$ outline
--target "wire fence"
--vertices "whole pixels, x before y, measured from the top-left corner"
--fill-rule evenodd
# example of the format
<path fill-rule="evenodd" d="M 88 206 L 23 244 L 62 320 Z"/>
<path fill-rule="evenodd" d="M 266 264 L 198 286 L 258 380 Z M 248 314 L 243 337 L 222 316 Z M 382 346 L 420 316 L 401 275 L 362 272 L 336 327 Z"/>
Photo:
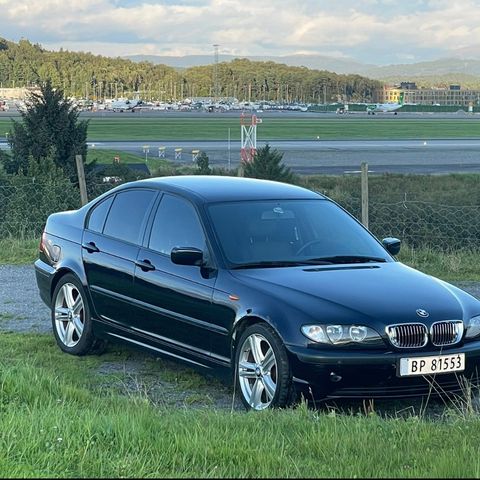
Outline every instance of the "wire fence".
<path fill-rule="evenodd" d="M 413 247 L 427 246 L 442 250 L 465 249 L 478 249 L 480 234 L 480 205 L 448 205 L 431 202 L 415 200 L 402 200 L 386 203 L 370 197 L 369 206 L 369 230 L 380 239 L 389 236 L 400 238 L 404 242 Z M 351 198 L 347 200 L 339 199 L 339 203 L 359 220 L 361 219 L 361 198 Z"/>
<path fill-rule="evenodd" d="M 400 238 L 404 242 L 413 247 L 426 246 L 442 250 L 461 249 L 478 249 L 478 242 L 480 238 L 480 205 L 447 205 L 416 200 L 410 201 L 405 194 L 403 198 L 386 204 L 381 198 L 370 197 L 369 208 L 369 230 L 380 239 L 389 236 Z M 48 216 L 54 212 L 77 209 L 80 205 L 80 194 L 78 188 L 65 179 L 56 181 L 40 182 L 25 178 L 19 178 L 12 182 L 0 182 L 0 229 L 1 237 L 28 238 L 40 236 Z M 357 218 L 361 220 L 361 198 L 341 194 L 338 198 L 331 197 Z M 111 183 L 95 183 L 88 186 L 89 199 L 92 199 L 116 185 Z"/>
<path fill-rule="evenodd" d="M 46 182 L 39 182 L 34 179 L 18 176 L 8 183 L 0 181 L 0 237 L 26 238 L 39 237 L 42 232 L 49 215 L 55 212 L 78 209 L 81 205 L 79 188 L 71 183 L 68 179 L 59 179 Z M 89 198 L 94 198 L 115 185 L 106 183 L 89 185 Z"/>

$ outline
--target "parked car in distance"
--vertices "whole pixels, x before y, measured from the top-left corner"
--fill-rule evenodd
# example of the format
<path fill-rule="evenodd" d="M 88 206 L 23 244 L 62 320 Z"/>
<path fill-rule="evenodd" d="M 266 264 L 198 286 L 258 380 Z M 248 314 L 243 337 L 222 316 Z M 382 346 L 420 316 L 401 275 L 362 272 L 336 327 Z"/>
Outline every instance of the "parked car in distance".
<path fill-rule="evenodd" d="M 480 361 L 480 302 L 456 287 L 404 265 L 394 258 L 401 241 L 388 237 L 381 242 L 336 203 L 322 195 L 300 187 L 275 182 L 232 177 L 186 176 L 144 180 L 120 185 L 77 210 L 52 214 L 47 221 L 35 267 L 40 296 L 51 309 L 53 332 L 60 349 L 72 355 L 83 355 L 95 350 L 100 341 L 120 341 L 204 370 L 231 374 L 245 407 L 259 410 L 290 405 L 298 392 L 306 392 L 308 398 L 414 396 L 460 389 L 459 375 L 472 376 Z"/>

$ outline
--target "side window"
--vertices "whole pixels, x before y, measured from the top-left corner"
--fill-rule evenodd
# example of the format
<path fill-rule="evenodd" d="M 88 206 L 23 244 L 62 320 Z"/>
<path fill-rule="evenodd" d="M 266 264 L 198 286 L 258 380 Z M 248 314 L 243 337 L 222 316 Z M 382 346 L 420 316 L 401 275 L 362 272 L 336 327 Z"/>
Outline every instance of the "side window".
<path fill-rule="evenodd" d="M 141 228 L 144 220 L 155 197 L 155 192 L 150 190 L 129 190 L 116 195 L 107 218 L 103 234 L 125 241 L 132 243 L 140 243 Z"/>
<path fill-rule="evenodd" d="M 114 194 L 95 206 L 91 212 L 89 217 L 88 222 L 87 228 L 93 231 L 97 232 L 102 233 L 105 222 L 105 220 L 113 200 Z"/>
<path fill-rule="evenodd" d="M 192 205 L 187 201 L 177 197 L 169 195 L 165 195 L 162 199 L 156 213 L 152 228 L 149 244 L 149 248 L 169 256 L 173 247 L 194 247 L 205 250 L 205 237 L 197 213 Z"/>

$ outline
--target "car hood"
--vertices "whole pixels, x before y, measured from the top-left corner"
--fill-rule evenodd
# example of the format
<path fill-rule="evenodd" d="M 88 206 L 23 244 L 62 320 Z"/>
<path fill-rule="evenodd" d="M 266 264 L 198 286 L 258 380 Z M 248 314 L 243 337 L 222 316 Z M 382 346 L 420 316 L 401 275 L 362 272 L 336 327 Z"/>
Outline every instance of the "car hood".
<path fill-rule="evenodd" d="M 465 292 L 447 283 L 406 266 L 399 262 L 390 263 L 321 266 L 317 267 L 270 268 L 246 270 L 232 272 L 237 279 L 261 292 L 277 298 L 279 302 L 286 302 L 291 307 L 300 310 L 317 321 L 356 323 L 364 322 L 379 326 L 397 323 L 418 322 L 429 324 L 439 320 L 458 319 L 465 320 L 480 313 L 480 302 Z M 426 310 L 429 315 L 426 319 L 418 315 L 418 309 Z"/>

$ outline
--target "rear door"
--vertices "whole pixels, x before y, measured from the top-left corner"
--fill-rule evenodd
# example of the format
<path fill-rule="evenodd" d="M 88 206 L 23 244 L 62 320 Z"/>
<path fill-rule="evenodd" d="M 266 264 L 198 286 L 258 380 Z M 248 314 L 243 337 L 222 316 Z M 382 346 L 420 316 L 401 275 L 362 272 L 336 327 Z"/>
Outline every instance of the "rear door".
<path fill-rule="evenodd" d="M 82 245 L 82 258 L 95 311 L 97 318 L 118 324 L 129 326 L 132 318 L 133 308 L 130 301 L 133 288 L 133 277 L 135 269 L 135 263 L 143 237 L 148 216 L 158 192 L 150 189 L 130 189 L 114 194 L 95 206 L 89 215 L 84 233 Z"/>
<path fill-rule="evenodd" d="M 196 266 L 176 265 L 171 261 L 170 254 L 173 247 L 195 247 L 204 251 L 204 258 L 209 258 L 209 250 L 204 230 L 195 207 L 187 200 L 181 197 L 169 194 L 164 194 L 154 215 L 151 230 L 145 241 L 145 247 L 140 249 L 135 274 L 135 296 L 139 306 L 135 316 L 135 327 L 143 333 L 152 335 L 166 345 L 182 350 L 186 353 L 191 350 L 200 354 L 210 354 L 213 336 L 219 335 L 224 339 L 227 331 L 213 324 L 211 320 L 220 313 L 215 311 L 217 307 L 211 302 L 216 278 L 215 268 L 207 269 Z M 141 269 L 141 261 L 151 265 L 150 269 Z"/>

